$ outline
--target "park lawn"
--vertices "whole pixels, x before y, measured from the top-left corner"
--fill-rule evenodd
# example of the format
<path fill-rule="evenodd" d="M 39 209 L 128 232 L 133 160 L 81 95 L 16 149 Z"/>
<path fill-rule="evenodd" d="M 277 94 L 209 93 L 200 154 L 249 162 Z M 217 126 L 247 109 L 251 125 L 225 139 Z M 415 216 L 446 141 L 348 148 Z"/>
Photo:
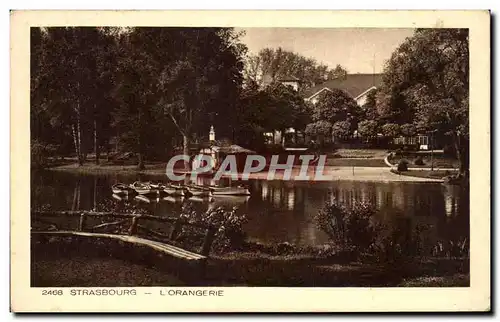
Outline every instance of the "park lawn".
<path fill-rule="evenodd" d="M 369 159 L 345 158 L 327 158 L 325 165 L 329 166 L 340 167 L 387 167 L 383 159 L 373 159 L 367 158 Z"/>
<path fill-rule="evenodd" d="M 382 149 L 339 149 L 334 152 L 330 153 L 326 153 L 326 166 L 351 167 L 388 167 L 384 160 L 388 152 Z"/>
<path fill-rule="evenodd" d="M 76 163 L 69 163 L 52 167 L 50 167 L 51 170 L 60 171 L 65 171 L 78 173 L 83 174 L 103 174 L 118 173 L 131 174 L 135 173 L 156 174 L 164 174 L 166 170 L 167 163 L 162 163 L 146 164 L 144 170 L 139 170 L 137 165 L 123 165 L 103 164 L 97 165 L 93 162 L 87 162 L 80 166 Z"/>

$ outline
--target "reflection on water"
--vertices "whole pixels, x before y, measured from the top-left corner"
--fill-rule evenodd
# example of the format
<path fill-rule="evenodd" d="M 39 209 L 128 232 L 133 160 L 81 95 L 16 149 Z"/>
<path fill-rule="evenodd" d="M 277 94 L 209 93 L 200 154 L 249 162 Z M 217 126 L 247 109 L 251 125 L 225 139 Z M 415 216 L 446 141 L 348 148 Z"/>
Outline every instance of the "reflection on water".
<path fill-rule="evenodd" d="M 380 211 L 380 219 L 390 225 L 405 227 L 411 231 L 418 230 L 422 241 L 430 245 L 439 240 L 450 240 L 467 237 L 469 229 L 469 212 L 468 193 L 459 187 L 430 183 L 407 183 L 403 182 L 383 183 L 349 181 L 312 183 L 256 180 L 247 182 L 252 196 L 217 196 L 210 198 L 189 198 L 165 196 L 137 197 L 126 197 L 113 195 L 110 188 L 112 184 L 119 182 L 131 183 L 137 180 L 164 180 L 161 176 L 122 175 L 102 176 L 92 176 L 53 172 L 45 172 L 32 174 L 32 208 L 48 207 L 58 210 L 83 210 L 98 209 L 99 205 L 105 202 L 122 203 L 126 201 L 132 202 L 156 215 L 177 216 L 180 212 L 183 205 L 188 204 L 201 211 L 218 207 L 238 207 L 241 212 L 247 214 L 249 220 L 245 229 L 251 239 L 263 242 L 288 242 L 305 245 L 318 245 L 327 242 L 326 235 L 316 227 L 314 217 L 327 200 L 337 199 L 350 206 L 355 201 L 369 202 L 375 204 Z"/>

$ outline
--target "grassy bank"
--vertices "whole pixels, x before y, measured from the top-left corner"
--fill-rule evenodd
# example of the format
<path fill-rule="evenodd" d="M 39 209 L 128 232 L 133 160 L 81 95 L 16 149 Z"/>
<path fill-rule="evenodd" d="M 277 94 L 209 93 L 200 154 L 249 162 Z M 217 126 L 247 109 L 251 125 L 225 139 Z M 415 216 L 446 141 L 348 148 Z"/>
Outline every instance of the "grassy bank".
<path fill-rule="evenodd" d="M 49 168 L 50 170 L 71 172 L 83 174 L 133 174 L 137 173 L 152 174 L 165 174 L 167 162 L 147 163 L 144 170 L 139 170 L 137 165 L 119 165 L 103 162 L 97 166 L 94 162 L 86 162 L 81 166 L 73 159 L 67 158 L 63 161 L 52 162 Z M 333 153 L 326 153 L 326 166 L 337 167 L 387 167 L 383 160 L 387 152 L 383 150 L 376 150 L 362 149 L 356 150 L 340 149 Z"/>
<path fill-rule="evenodd" d="M 418 153 L 390 156 L 389 160 L 392 164 L 396 165 L 402 160 L 408 161 L 408 167 L 417 169 L 420 168 L 430 168 L 432 164 L 435 169 L 451 169 L 458 168 L 459 164 L 458 160 L 454 158 L 448 157 L 442 154 L 437 154 L 431 157 L 430 153 Z M 420 164 L 416 163 L 417 159 L 419 159 L 423 162 Z"/>
<path fill-rule="evenodd" d="M 32 286 L 71 286 L 75 287 L 118 286 L 172 286 L 176 285 L 219 286 L 261 286 L 332 287 L 347 286 L 351 287 L 384 286 L 469 286 L 469 258 L 459 259 L 435 258 L 413 258 L 395 263 L 360 262 L 342 254 L 320 257 L 302 256 L 298 254 L 279 255 L 275 254 L 266 254 L 258 251 L 244 252 L 234 252 L 212 257 L 203 273 L 185 263 L 162 257 L 152 249 L 133 247 L 113 242 L 99 242 L 83 239 L 51 240 L 47 242 L 32 241 L 31 280 Z"/>
<path fill-rule="evenodd" d="M 326 166 L 338 166 L 361 167 L 386 167 L 384 159 L 387 154 L 387 150 L 369 149 L 339 149 L 332 153 L 326 153 L 327 157 Z"/>
<path fill-rule="evenodd" d="M 59 171 L 64 171 L 82 174 L 135 174 L 139 173 L 150 174 L 165 174 L 166 168 L 167 163 L 146 164 L 144 170 L 139 170 L 137 165 L 115 165 L 109 164 L 97 165 L 94 163 L 88 162 L 80 166 L 76 163 L 72 163 L 54 166 L 49 168 L 50 170 Z"/>

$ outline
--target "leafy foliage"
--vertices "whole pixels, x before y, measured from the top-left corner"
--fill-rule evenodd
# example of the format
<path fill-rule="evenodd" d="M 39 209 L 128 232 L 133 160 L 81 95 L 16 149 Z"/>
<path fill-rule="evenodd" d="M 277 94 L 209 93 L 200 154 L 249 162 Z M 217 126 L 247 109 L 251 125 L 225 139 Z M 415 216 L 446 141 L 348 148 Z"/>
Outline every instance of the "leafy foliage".
<path fill-rule="evenodd" d="M 381 114 L 390 119 L 398 119 L 400 123 L 415 123 L 420 130 L 436 130 L 441 134 L 450 135 L 455 146 L 461 173 L 468 172 L 469 134 L 469 37 L 467 29 L 430 28 L 432 29 L 417 29 L 414 36 L 407 39 L 393 54 L 384 71 L 383 82 L 379 99 Z"/>
<path fill-rule="evenodd" d="M 76 156 L 81 164 L 86 155 L 93 148 L 98 155 L 100 145 L 105 144 L 106 140 L 99 134 L 109 132 L 109 115 L 113 107 L 113 101 L 110 96 L 110 92 L 113 82 L 111 61 L 113 61 L 114 42 L 104 28 L 74 27 L 61 28 L 57 27 L 49 28 L 31 28 L 31 108 L 32 134 L 35 139 L 60 145 L 67 151 L 68 147 L 73 143 Z M 61 135 L 53 135 L 55 132 Z"/>
<path fill-rule="evenodd" d="M 350 121 L 336 121 L 332 126 L 332 135 L 337 138 L 345 139 L 348 138 L 351 134 L 351 130 L 352 126 Z"/>
<path fill-rule="evenodd" d="M 117 145 L 123 150 L 138 153 L 139 167 L 142 167 L 146 152 L 161 155 L 167 154 L 172 145 L 178 145 L 177 139 L 181 137 L 185 148 L 201 135 L 205 136 L 210 124 L 218 129 L 219 135 L 232 137 L 234 133 L 234 107 L 238 104 L 243 76 L 243 56 L 247 48 L 239 42 L 239 35 L 231 28 L 128 28 L 52 27 L 31 29 L 31 60 L 32 80 L 31 85 L 32 133 L 36 139 L 61 145 L 64 153 L 68 153 L 68 147 L 72 145 L 81 165 L 93 146 L 98 160 L 100 146 L 108 146 L 113 136 L 117 136 Z M 168 140 L 156 140 L 159 136 Z"/>
<path fill-rule="evenodd" d="M 290 87 L 279 83 L 274 83 L 263 89 L 256 87 L 248 87 L 243 91 L 242 99 L 236 117 L 238 126 L 235 132 L 238 143 L 255 148 L 261 146 L 263 142 L 263 133 L 275 130 L 285 130 L 286 128 L 293 127 L 298 130 L 304 130 L 310 119 L 310 113 L 309 108 L 298 93 Z"/>
<path fill-rule="evenodd" d="M 413 136 L 417 134 L 417 130 L 414 124 L 406 123 L 400 126 L 400 131 L 402 135 L 409 137 Z"/>
<path fill-rule="evenodd" d="M 370 91 L 367 95 L 365 103 L 362 107 L 363 118 L 366 120 L 378 120 L 379 116 L 377 108 L 377 95 L 378 91 L 379 90 L 375 89 Z"/>
<path fill-rule="evenodd" d="M 358 125 L 358 133 L 362 136 L 367 138 L 371 138 L 376 137 L 376 136 L 378 132 L 378 126 L 377 121 L 373 120 L 363 120 L 365 121 L 361 121 Z"/>
<path fill-rule="evenodd" d="M 305 133 L 310 136 L 315 137 L 321 136 L 326 137 L 330 137 L 332 132 L 332 124 L 327 121 L 321 120 L 313 123 L 311 123 L 306 126 Z"/>
<path fill-rule="evenodd" d="M 48 158 L 54 155 L 56 150 L 56 147 L 52 145 L 48 145 L 41 142 L 37 140 L 32 140 L 30 145 L 31 151 L 31 167 L 38 169 L 45 168 L 49 162 Z"/>
<path fill-rule="evenodd" d="M 214 209 L 210 209 L 205 212 L 198 212 L 188 205 L 184 206 L 180 217 L 191 223 L 210 225 L 217 227 L 217 230 L 214 241 L 212 245 L 212 252 L 221 253 L 231 250 L 239 249 L 243 245 L 246 236 L 243 229 L 243 226 L 247 221 L 246 215 L 239 214 L 236 207 L 228 211 L 227 209 L 220 207 Z M 196 228 L 184 226 L 181 234 L 181 238 L 193 238 L 196 233 Z"/>
<path fill-rule="evenodd" d="M 408 171 L 408 163 L 409 165 L 408 161 L 403 159 L 404 160 L 400 160 L 397 166 L 397 171 Z"/>
<path fill-rule="evenodd" d="M 425 164 L 422 157 L 420 156 L 419 156 L 415 159 L 414 164 L 420 166 L 425 165 Z"/>
<path fill-rule="evenodd" d="M 352 250 L 361 253 L 368 251 L 376 241 L 377 235 L 377 226 L 374 217 L 376 214 L 376 209 L 371 205 L 366 203 L 356 202 L 352 206 L 348 207 L 336 200 L 331 201 L 333 202 L 326 203 L 324 207 L 319 211 L 316 217 L 316 222 L 319 228 L 323 230 L 330 238 L 332 242 L 346 250 Z"/>
<path fill-rule="evenodd" d="M 338 65 L 333 69 L 329 69 L 327 65 L 319 63 L 314 59 L 305 57 L 294 52 L 285 50 L 281 47 L 276 49 L 268 48 L 264 48 L 256 55 L 251 55 L 247 57 L 245 65 L 245 76 L 248 83 L 255 83 L 261 86 L 264 81 L 271 83 L 279 81 L 284 77 L 297 77 L 301 82 L 301 89 L 305 89 L 312 86 L 317 82 L 323 82 L 330 79 L 346 77 L 347 72 L 342 66 Z"/>
<path fill-rule="evenodd" d="M 360 109 L 356 102 L 345 91 L 338 89 L 333 89 L 332 91 L 328 91 L 321 96 L 318 102 L 314 105 L 313 114 L 313 121 L 325 120 L 333 124 L 338 121 L 351 121 L 356 119 L 360 114 Z"/>
<path fill-rule="evenodd" d="M 399 135 L 400 133 L 400 126 L 397 124 L 391 123 L 387 123 L 389 124 L 384 124 L 381 129 L 383 134 L 388 137 L 393 138 Z"/>

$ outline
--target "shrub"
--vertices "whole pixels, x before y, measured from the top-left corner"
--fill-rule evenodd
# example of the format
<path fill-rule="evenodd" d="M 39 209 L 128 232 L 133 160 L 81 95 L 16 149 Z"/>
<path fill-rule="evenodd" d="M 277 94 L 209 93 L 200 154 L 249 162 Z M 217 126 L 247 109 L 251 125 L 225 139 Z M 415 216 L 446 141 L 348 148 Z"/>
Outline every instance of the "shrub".
<path fill-rule="evenodd" d="M 377 228 L 374 224 L 374 216 L 377 210 L 371 205 L 366 203 L 356 202 L 349 208 L 335 200 L 326 204 L 318 213 L 316 217 L 316 222 L 319 228 L 326 233 L 334 244 L 344 250 L 349 250 L 354 251 L 358 254 L 368 251 L 372 246 L 376 239 L 377 233 Z"/>
<path fill-rule="evenodd" d="M 49 157 L 53 156 L 57 149 L 55 146 L 43 143 L 37 140 L 33 140 L 30 147 L 31 151 L 31 167 L 37 169 L 41 169 L 47 167 L 49 162 Z"/>
<path fill-rule="evenodd" d="M 408 171 L 408 161 L 407 161 L 403 159 L 404 160 L 400 160 L 397 166 L 397 170 L 400 171 Z"/>
<path fill-rule="evenodd" d="M 242 226 L 247 222 L 246 216 L 242 214 L 238 214 L 236 206 L 230 210 L 219 207 L 214 209 L 210 209 L 205 212 L 194 210 L 195 209 L 188 204 L 183 207 L 180 217 L 191 223 L 210 225 L 214 226 L 217 230 L 214 241 L 212 245 L 212 252 L 221 253 L 232 250 L 236 250 L 242 247 L 246 237 Z M 200 235 L 199 229 L 188 226 L 183 226 L 182 232 L 180 234 L 179 238 L 188 241 L 194 241 L 198 235 Z M 197 242 L 201 241 L 198 237 Z"/>
<path fill-rule="evenodd" d="M 420 156 L 418 156 L 414 162 L 415 165 L 421 166 L 425 164 L 422 157 Z"/>

